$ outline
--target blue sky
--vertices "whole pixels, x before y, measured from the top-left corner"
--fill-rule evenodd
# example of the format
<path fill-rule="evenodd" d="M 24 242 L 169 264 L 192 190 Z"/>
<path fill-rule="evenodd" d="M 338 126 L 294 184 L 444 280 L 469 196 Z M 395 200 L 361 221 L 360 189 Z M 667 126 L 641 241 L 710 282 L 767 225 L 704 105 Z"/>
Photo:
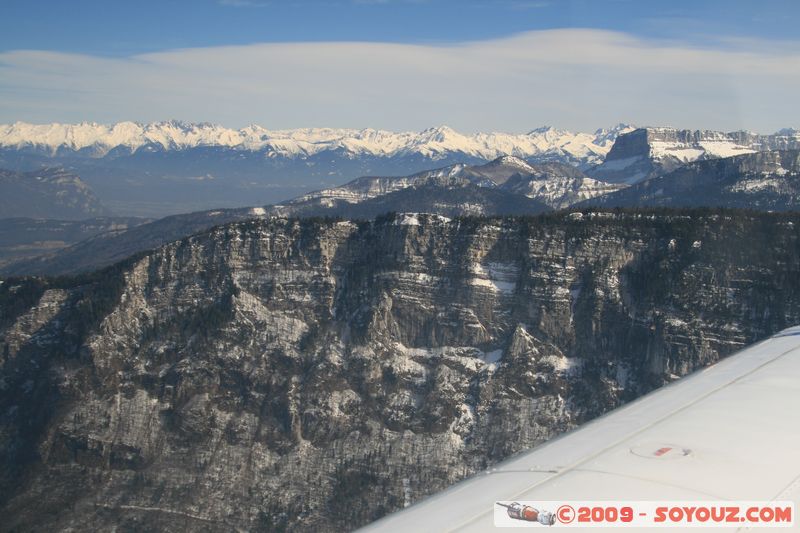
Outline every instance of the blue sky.
<path fill-rule="evenodd" d="M 269 127 L 335 126 L 419 129 L 442 122 L 464 130 L 488 129 L 522 131 L 547 123 L 566 128 L 587 130 L 620 121 L 710 128 L 767 130 L 798 125 L 795 97 L 800 79 L 800 2 L 793 0 L 732 1 L 552 0 L 312 0 L 78 1 L 0 0 L 0 122 L 98 121 L 178 119 L 219 122 L 232 127 L 254 122 Z"/>
<path fill-rule="evenodd" d="M 157 1 L 58 0 L 0 0 L 0 50 L 35 49 L 105 55 L 127 55 L 168 49 L 268 42 L 353 41 L 428 43 L 484 40 L 532 30 L 563 28 L 591 28 L 613 30 L 653 38 L 678 39 L 693 42 L 732 36 L 772 39 L 795 39 L 798 35 L 800 3 L 795 0 L 680 0 L 658 1 L 636 0 L 230 0 Z"/>

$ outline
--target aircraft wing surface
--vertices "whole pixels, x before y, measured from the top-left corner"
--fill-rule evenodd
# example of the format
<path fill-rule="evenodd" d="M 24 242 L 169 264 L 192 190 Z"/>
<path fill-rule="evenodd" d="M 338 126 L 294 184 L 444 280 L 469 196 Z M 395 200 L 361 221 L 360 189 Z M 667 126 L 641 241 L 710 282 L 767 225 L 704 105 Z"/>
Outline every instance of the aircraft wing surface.
<path fill-rule="evenodd" d="M 474 532 L 493 530 L 495 501 L 534 501 L 661 500 L 793 501 L 797 512 L 800 501 L 800 326 L 786 330 L 647 395 L 532 450 L 520 454 L 366 527 L 363 531 L 427 532 L 456 531 Z"/>

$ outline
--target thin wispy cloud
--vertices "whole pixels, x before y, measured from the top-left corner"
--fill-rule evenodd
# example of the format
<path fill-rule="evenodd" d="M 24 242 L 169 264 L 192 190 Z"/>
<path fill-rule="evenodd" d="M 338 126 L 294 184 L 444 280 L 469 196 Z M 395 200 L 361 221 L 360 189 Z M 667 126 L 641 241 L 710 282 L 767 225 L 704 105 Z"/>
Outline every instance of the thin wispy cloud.
<path fill-rule="evenodd" d="M 270 128 L 331 125 L 413 130 L 444 123 L 463 130 L 523 131 L 545 123 L 583 131 L 620 121 L 730 130 L 743 128 L 766 132 L 800 124 L 795 103 L 800 86 L 800 44 L 787 43 L 771 48 L 765 43 L 695 47 L 641 39 L 623 33 L 583 29 L 532 31 L 501 39 L 445 45 L 334 42 L 261 44 L 172 50 L 119 59 L 41 51 L 14 51 L 0 54 L 0 122 L 23 120 L 35 122 L 96 120 L 104 123 L 127 119 L 150 121 L 169 117 L 217 122 L 234 127 L 256 122 Z"/>

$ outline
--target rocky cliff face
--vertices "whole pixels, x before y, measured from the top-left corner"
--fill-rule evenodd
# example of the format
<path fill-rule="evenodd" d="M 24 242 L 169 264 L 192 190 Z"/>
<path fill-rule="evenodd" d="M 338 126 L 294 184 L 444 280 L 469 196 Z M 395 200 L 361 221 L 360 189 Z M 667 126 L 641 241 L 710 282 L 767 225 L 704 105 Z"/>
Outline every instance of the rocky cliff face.
<path fill-rule="evenodd" d="M 325 220 L 255 220 L 223 226 L 130 259 L 95 275 L 69 280 L 6 280 L 0 287 L 0 502 L 5 530 L 143 530 L 204 531 L 347 530 L 401 507 L 517 451 L 533 446 L 601 413 L 783 327 L 800 322 L 800 216 L 698 211 L 690 212 L 587 212 L 523 218 L 489 219 L 404 215 L 360 223 Z"/>
<path fill-rule="evenodd" d="M 641 128 L 618 136 L 604 162 L 588 173 L 593 177 L 607 182 L 632 184 L 665 174 L 687 163 L 702 160 L 725 158 L 765 151 L 800 149 L 800 134 L 795 130 L 782 130 L 772 135 L 761 135 L 744 131 L 726 133 L 706 130 L 680 130 L 672 128 Z"/>

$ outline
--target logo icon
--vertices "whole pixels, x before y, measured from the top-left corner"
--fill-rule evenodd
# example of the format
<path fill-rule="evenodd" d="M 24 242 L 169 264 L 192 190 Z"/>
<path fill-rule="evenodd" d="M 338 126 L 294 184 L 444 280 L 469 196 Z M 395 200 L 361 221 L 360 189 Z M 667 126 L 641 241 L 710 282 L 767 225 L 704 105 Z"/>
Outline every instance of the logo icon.
<path fill-rule="evenodd" d="M 523 505 L 517 502 L 513 502 L 510 504 L 496 502 L 497 505 L 505 508 L 509 517 L 513 519 L 531 522 L 537 522 L 543 525 L 551 526 L 555 523 L 556 517 L 552 512 L 544 510 L 540 510 L 528 505 Z"/>

